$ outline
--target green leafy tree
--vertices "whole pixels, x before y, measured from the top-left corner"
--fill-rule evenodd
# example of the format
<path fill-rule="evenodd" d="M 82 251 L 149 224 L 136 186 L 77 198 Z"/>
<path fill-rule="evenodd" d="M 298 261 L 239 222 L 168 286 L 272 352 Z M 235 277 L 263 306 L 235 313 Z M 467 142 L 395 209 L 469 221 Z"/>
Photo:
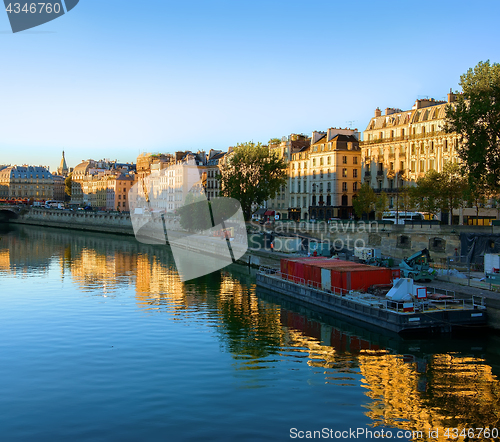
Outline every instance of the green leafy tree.
<path fill-rule="evenodd" d="M 397 210 L 402 213 L 407 212 L 413 211 L 414 206 L 413 201 L 411 195 L 411 188 L 403 182 L 402 186 L 398 189 L 398 193 L 396 197 L 397 201 Z"/>
<path fill-rule="evenodd" d="M 286 184 L 287 166 L 284 159 L 272 154 L 267 146 L 264 146 L 260 143 L 247 142 L 242 144 L 238 144 L 228 156 L 226 162 L 220 165 L 220 173 L 218 177 L 220 183 L 221 195 L 233 198 L 240 202 L 246 220 L 251 220 L 252 206 L 262 205 L 266 200 L 275 198 L 282 186 Z"/>
<path fill-rule="evenodd" d="M 177 210 L 177 214 L 181 217 L 179 221 L 182 228 L 191 232 L 195 232 L 205 230 L 212 227 L 210 216 L 209 205 L 205 196 L 202 194 L 187 193 L 185 200 L 184 205 Z"/>
<path fill-rule="evenodd" d="M 281 140 L 280 138 L 273 138 L 271 139 L 270 139 L 268 143 L 270 144 L 268 145 L 280 145 L 282 141 Z"/>
<path fill-rule="evenodd" d="M 71 198 L 72 190 L 72 174 L 70 174 L 66 177 L 65 182 L 65 193 L 67 196 L 67 197 Z"/>
<path fill-rule="evenodd" d="M 469 179 L 469 184 L 465 189 L 464 193 L 464 197 L 468 207 L 475 207 L 476 211 L 476 225 L 478 224 L 479 216 L 479 212 L 480 208 L 485 206 L 490 195 L 489 189 L 484 179 L 477 180 Z"/>
<path fill-rule="evenodd" d="M 443 171 L 437 175 L 436 188 L 440 191 L 439 200 L 440 211 L 449 213 L 449 224 L 452 225 L 452 214 L 454 209 L 457 209 L 463 206 L 465 199 L 465 192 L 467 188 L 467 180 L 462 175 L 460 166 L 456 163 L 448 163 L 443 167 Z"/>
<path fill-rule="evenodd" d="M 362 219 L 364 214 L 369 214 L 374 208 L 377 198 L 373 190 L 367 182 L 364 182 L 359 189 L 356 198 L 353 198 L 353 207 L 357 217 Z"/>
<path fill-rule="evenodd" d="M 434 170 L 429 170 L 424 176 L 417 179 L 416 186 L 410 188 L 409 190 L 411 201 L 411 205 L 419 209 L 424 212 L 428 212 L 432 214 L 438 214 L 440 207 L 440 193 L 439 186 L 440 178 L 439 173 Z"/>
<path fill-rule="evenodd" d="M 379 196 L 376 199 L 375 206 L 376 218 L 378 219 L 382 219 L 383 213 L 383 212 L 387 211 L 389 204 L 389 200 L 387 195 L 386 192 L 381 192 Z"/>
<path fill-rule="evenodd" d="M 458 95 L 456 103 L 447 107 L 445 125 L 444 130 L 449 133 L 457 132 L 460 136 L 460 144 L 458 152 L 464 168 L 471 179 L 476 182 L 483 179 L 491 189 L 500 189 L 500 64 L 487 61 L 478 63 L 474 69 L 470 69 L 460 77 L 460 85 L 462 89 L 462 93 Z"/>

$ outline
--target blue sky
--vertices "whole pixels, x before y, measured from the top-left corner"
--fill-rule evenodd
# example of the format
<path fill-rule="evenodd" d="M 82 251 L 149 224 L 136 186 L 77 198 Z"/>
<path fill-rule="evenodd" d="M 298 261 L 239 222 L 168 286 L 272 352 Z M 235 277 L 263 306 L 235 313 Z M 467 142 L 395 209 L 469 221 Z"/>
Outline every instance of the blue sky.
<path fill-rule="evenodd" d="M 500 49 L 497 22 L 500 12 L 500 3 L 496 0 L 475 2 L 446 1 L 392 2 L 358 1 L 349 2 L 327 1 L 253 1 L 81 0 L 78 6 L 63 17 L 29 31 L 12 35 L 6 13 L 0 13 L 0 164 L 42 164 L 57 168 L 63 148 L 70 168 L 87 158 L 107 158 L 133 162 L 140 152 L 172 152 L 178 150 L 221 149 L 250 140 L 266 142 L 270 138 L 352 125 L 363 131 L 376 108 L 397 107 L 408 110 L 418 97 L 444 98 L 450 88 L 457 89 L 460 75 L 483 60 L 500 61 Z"/>

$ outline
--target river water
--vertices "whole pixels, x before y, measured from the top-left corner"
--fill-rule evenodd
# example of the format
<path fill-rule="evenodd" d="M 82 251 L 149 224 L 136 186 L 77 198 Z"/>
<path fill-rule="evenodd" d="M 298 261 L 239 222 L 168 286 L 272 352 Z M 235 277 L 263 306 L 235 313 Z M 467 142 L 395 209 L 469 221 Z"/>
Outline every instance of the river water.
<path fill-rule="evenodd" d="M 169 248 L 144 245 L 129 237 L 32 227 L 3 227 L 0 232 L 0 435 L 2 441 L 52 441 L 61 440 L 124 441 L 155 440 L 184 441 L 275 441 L 324 436 L 339 440 L 353 439 L 372 440 L 384 430 L 395 440 L 464 440 L 463 430 L 489 427 L 492 437 L 500 426 L 499 336 L 491 335 L 457 339 L 403 340 L 396 336 L 368 330 L 279 299 L 256 289 L 252 271 L 236 265 L 187 283 L 180 282 Z M 473 440 L 489 440 L 478 429 Z"/>

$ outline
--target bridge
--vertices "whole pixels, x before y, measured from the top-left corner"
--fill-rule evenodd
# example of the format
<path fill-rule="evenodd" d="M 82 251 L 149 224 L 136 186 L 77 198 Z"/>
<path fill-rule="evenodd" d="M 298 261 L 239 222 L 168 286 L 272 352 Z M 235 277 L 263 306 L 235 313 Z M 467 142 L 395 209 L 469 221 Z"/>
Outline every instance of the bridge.
<path fill-rule="evenodd" d="M 4 206 L 0 206 L 0 223 L 6 223 L 13 219 L 17 219 L 19 216 L 20 209 L 16 207 Z"/>

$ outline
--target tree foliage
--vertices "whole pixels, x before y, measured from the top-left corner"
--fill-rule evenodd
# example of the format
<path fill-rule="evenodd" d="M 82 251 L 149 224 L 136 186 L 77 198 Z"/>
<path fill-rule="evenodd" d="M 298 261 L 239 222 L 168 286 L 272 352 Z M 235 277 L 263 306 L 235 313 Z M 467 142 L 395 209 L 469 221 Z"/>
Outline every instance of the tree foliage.
<path fill-rule="evenodd" d="M 220 183 L 221 195 L 233 198 L 240 202 L 246 221 L 251 218 L 253 205 L 262 205 L 266 200 L 274 198 L 286 182 L 287 172 L 287 166 L 284 160 L 271 153 L 268 147 L 264 146 L 260 143 L 247 142 L 236 146 L 231 154 L 229 154 L 226 162 L 220 165 L 220 173 L 218 177 Z"/>
<path fill-rule="evenodd" d="M 424 176 L 417 179 L 416 186 L 411 187 L 409 191 L 413 206 L 424 212 L 428 212 L 432 214 L 435 214 L 439 212 L 440 204 L 440 192 L 438 186 L 440 180 L 439 173 L 434 170 L 429 170 Z"/>
<path fill-rule="evenodd" d="M 387 192 L 381 192 L 379 196 L 376 199 L 375 204 L 376 218 L 378 219 L 382 219 L 383 213 L 383 212 L 388 211 L 387 210 L 389 206 L 389 199 L 386 193 Z"/>
<path fill-rule="evenodd" d="M 484 179 L 483 178 L 478 180 L 469 179 L 469 184 L 466 188 L 464 193 L 464 197 L 468 207 L 474 207 L 476 210 L 476 224 L 478 224 L 479 216 L 479 210 L 487 204 L 488 198 L 492 196 L 489 189 Z"/>
<path fill-rule="evenodd" d="M 500 188 L 500 64 L 487 61 L 478 63 L 474 69 L 470 69 L 460 77 L 460 85 L 462 89 L 462 93 L 458 95 L 456 103 L 447 107 L 445 125 L 444 130 L 449 133 L 457 132 L 460 137 L 460 145 L 458 151 L 464 168 L 472 182 L 483 180 L 491 188 Z"/>
<path fill-rule="evenodd" d="M 209 203 L 206 198 L 205 195 L 201 194 L 187 193 L 185 200 L 184 205 L 177 210 L 177 213 L 180 217 L 180 224 L 182 228 L 191 232 L 206 230 L 212 227 L 211 219 L 210 218 Z"/>
<path fill-rule="evenodd" d="M 364 214 L 369 214 L 374 208 L 375 202 L 378 200 L 373 190 L 367 182 L 364 182 L 361 186 L 357 194 L 356 198 L 353 198 L 353 207 L 357 217 L 362 218 Z"/>
<path fill-rule="evenodd" d="M 452 224 L 452 211 L 463 206 L 465 199 L 465 192 L 467 188 L 467 181 L 462 175 L 460 166 L 456 163 L 448 163 L 444 165 L 442 172 L 438 174 L 438 181 L 436 185 L 440 192 L 439 203 L 439 207 L 442 212 L 449 212 L 449 223 Z"/>
<path fill-rule="evenodd" d="M 422 211 L 436 214 L 440 211 L 449 213 L 450 225 L 452 220 L 452 211 L 459 208 L 463 205 L 465 198 L 465 192 L 467 188 L 467 181 L 462 175 L 460 166 L 455 163 L 447 163 L 444 167 L 442 172 L 437 172 L 433 170 L 428 171 L 425 176 L 418 179 L 415 187 L 410 189 L 413 205 Z"/>
<path fill-rule="evenodd" d="M 72 174 L 69 174 L 65 179 L 65 194 L 69 197 L 71 197 L 72 189 Z"/>

